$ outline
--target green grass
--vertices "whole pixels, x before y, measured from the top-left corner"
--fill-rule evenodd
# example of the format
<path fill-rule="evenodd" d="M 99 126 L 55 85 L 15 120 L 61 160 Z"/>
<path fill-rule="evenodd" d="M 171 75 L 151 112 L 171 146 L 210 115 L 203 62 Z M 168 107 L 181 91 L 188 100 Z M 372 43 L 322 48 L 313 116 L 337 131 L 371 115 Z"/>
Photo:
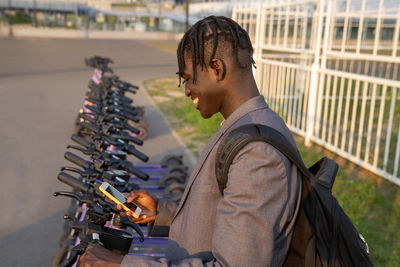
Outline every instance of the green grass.
<path fill-rule="evenodd" d="M 335 132 L 338 131 L 337 141 L 342 150 L 354 155 L 358 153 L 360 158 L 365 159 L 368 163 L 372 164 L 374 160 L 375 144 L 379 143 L 378 158 L 384 159 L 386 142 L 390 142 L 388 146 L 389 150 L 388 155 L 395 155 L 398 136 L 398 127 L 400 120 L 400 104 L 396 88 L 379 84 L 375 86 L 369 82 L 351 80 L 347 78 L 328 78 L 325 75 L 324 82 L 324 91 L 321 97 L 321 107 L 318 120 L 319 130 L 315 132 L 316 136 L 329 143 L 333 143 L 335 139 Z M 293 112 L 299 107 L 303 108 L 304 102 L 304 95 L 297 96 L 296 98 L 288 98 L 288 93 L 284 96 L 269 99 L 270 106 L 286 121 L 293 124 L 299 114 L 299 124 L 295 125 L 299 128 L 303 128 L 306 121 L 306 115 L 301 108 L 300 113 Z M 377 167 L 383 169 L 388 173 L 394 173 L 395 163 L 395 157 L 389 157 L 386 165 L 384 165 L 384 160 L 378 160 Z M 295 81 L 292 86 L 301 92 L 301 85 L 297 85 Z M 393 118 L 389 117 L 391 105 L 394 107 Z M 361 120 L 363 106 L 365 107 L 364 114 L 364 120 Z M 380 111 L 382 107 L 382 122 L 379 121 Z M 360 142 L 360 148 L 359 153 L 356 145 Z M 397 97 L 397 100 L 392 103 L 393 97 Z M 345 110 L 347 106 L 347 117 L 345 117 Z M 375 101 L 370 100 L 375 94 Z M 388 127 L 390 120 L 392 124 L 391 128 Z M 395 175 L 400 176 L 400 169 Z M 289 109 L 290 103 L 292 107 L 292 113 Z M 372 118 L 371 125 L 369 125 L 370 116 Z M 341 110 L 339 110 L 339 104 L 341 104 Z M 377 130 L 381 127 L 380 131 Z"/>
<path fill-rule="evenodd" d="M 309 166 L 324 156 L 330 157 L 337 161 L 340 167 L 332 192 L 346 213 L 351 219 L 357 228 L 367 241 L 375 266 L 400 266 L 400 187 L 389 182 L 316 145 L 305 147 L 303 137 L 294 136 L 300 152 L 306 165 Z M 219 114 L 206 120 L 202 119 L 198 111 L 193 107 L 193 103 L 185 97 L 171 97 L 168 92 L 183 92 L 183 88 L 177 88 L 177 77 L 144 80 L 144 85 L 159 107 L 188 148 L 198 157 L 201 150 L 207 141 L 219 127 L 223 117 Z M 156 98 L 163 96 L 162 100 Z"/>
<path fill-rule="evenodd" d="M 184 96 L 184 91 L 183 87 L 179 88 L 177 77 L 170 77 L 166 78 L 159 78 L 146 80 L 142 83 L 169 121 L 171 125 L 182 139 L 188 148 L 194 155 L 198 157 L 201 150 L 207 141 L 218 128 L 223 119 L 222 115 L 218 114 L 206 120 L 201 117 L 199 111 L 195 109 L 191 100 Z"/>
<path fill-rule="evenodd" d="M 32 18 L 31 16 L 26 14 L 22 11 L 16 11 L 14 15 L 12 16 L 12 20 L 13 24 L 31 24 L 32 22 Z M 4 21 L 8 21 L 8 16 L 9 15 L 5 14 L 3 19 L 2 20 Z"/>

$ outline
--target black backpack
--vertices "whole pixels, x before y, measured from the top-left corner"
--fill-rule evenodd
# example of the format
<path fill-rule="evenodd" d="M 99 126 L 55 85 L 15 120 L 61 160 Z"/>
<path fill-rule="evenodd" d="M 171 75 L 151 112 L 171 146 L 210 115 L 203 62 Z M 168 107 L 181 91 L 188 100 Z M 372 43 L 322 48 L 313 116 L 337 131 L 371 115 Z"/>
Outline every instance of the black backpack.
<path fill-rule="evenodd" d="M 324 157 L 307 170 L 296 147 L 292 146 L 281 133 L 268 126 L 256 124 L 248 124 L 234 130 L 224 137 L 217 151 L 215 170 L 219 187 L 222 195 L 227 183 L 229 168 L 236 154 L 249 142 L 260 141 L 266 142 L 278 150 L 297 166 L 302 175 L 302 193 L 299 213 L 295 225 L 292 241 L 284 266 L 360 266 L 364 267 L 373 266 L 369 253 L 368 246 L 351 221 L 339 205 L 331 191 L 338 169 L 337 163 L 331 159 Z"/>

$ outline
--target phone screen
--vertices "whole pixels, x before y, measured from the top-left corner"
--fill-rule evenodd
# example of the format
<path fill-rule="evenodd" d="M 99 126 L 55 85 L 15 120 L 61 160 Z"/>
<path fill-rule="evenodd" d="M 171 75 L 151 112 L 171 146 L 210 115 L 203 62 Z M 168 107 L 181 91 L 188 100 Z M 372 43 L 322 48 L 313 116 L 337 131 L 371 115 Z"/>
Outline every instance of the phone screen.
<path fill-rule="evenodd" d="M 112 186 L 108 186 L 106 189 L 106 191 L 112 195 L 119 201 L 123 204 L 127 203 L 126 202 L 126 198 L 117 190 L 113 187 Z"/>
<path fill-rule="evenodd" d="M 117 203 L 117 204 L 121 204 L 127 208 L 124 208 L 124 209 L 128 208 L 131 211 L 137 216 L 134 217 L 138 217 L 142 211 L 140 207 L 139 207 L 133 203 L 127 203 L 124 195 L 112 186 L 106 182 L 104 182 L 100 187 L 100 191 L 104 191 L 102 192 L 113 201 Z"/>

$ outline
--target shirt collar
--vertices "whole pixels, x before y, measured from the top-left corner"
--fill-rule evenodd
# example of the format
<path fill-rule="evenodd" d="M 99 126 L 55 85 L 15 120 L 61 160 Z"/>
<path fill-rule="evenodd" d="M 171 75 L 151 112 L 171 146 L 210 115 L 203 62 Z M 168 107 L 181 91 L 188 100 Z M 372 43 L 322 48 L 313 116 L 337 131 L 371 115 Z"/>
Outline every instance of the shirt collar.
<path fill-rule="evenodd" d="M 268 108 L 267 102 L 266 104 L 263 94 L 252 98 L 248 100 L 241 105 L 232 113 L 230 115 L 227 119 L 222 122 L 219 130 L 223 133 L 237 121 L 248 113 L 259 109 Z"/>

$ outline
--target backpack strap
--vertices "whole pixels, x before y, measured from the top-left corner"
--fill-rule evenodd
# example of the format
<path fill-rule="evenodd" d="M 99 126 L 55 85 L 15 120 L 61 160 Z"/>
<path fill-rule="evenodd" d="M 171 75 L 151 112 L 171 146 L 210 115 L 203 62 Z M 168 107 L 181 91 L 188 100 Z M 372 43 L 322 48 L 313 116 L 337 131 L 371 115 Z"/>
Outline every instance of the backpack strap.
<path fill-rule="evenodd" d="M 236 129 L 226 135 L 221 142 L 218 148 L 216 156 L 215 171 L 219 188 L 222 195 L 227 183 L 230 166 L 234 158 L 241 149 L 250 142 L 263 141 L 271 145 L 288 158 L 291 162 L 295 164 L 303 176 L 311 178 L 312 176 L 310 172 L 304 164 L 298 150 L 278 131 L 270 127 L 259 124 L 247 124 Z"/>

